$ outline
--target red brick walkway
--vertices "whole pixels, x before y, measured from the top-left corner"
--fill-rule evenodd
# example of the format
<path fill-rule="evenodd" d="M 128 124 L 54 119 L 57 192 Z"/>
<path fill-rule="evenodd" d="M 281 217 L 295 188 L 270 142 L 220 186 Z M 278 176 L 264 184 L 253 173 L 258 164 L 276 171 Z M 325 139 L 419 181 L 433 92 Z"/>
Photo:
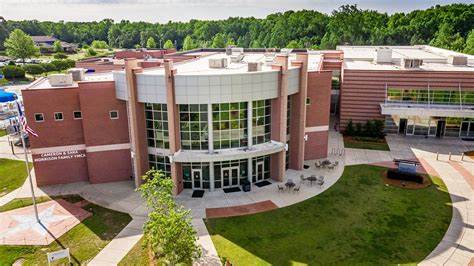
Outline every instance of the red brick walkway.
<path fill-rule="evenodd" d="M 370 165 L 385 167 L 390 168 L 396 168 L 396 166 L 394 162 L 392 161 L 380 161 L 382 162 L 378 162 L 370 163 Z M 422 173 L 428 173 L 424 166 L 420 160 L 420 164 L 416 167 L 417 171 L 417 172 Z M 417 161 L 419 159 L 413 159 L 411 160 Z"/>
<path fill-rule="evenodd" d="M 257 213 L 266 211 L 279 208 L 270 200 L 266 200 L 268 201 L 264 201 L 251 204 L 236 206 L 231 207 L 211 208 L 206 208 L 206 218 L 216 218 L 227 217 L 238 216 Z"/>
<path fill-rule="evenodd" d="M 469 184 L 474 191 L 474 175 L 471 173 L 460 164 L 460 163 L 452 161 L 449 161 L 449 164 L 457 171 L 463 176 L 467 183 L 469 183 Z"/>

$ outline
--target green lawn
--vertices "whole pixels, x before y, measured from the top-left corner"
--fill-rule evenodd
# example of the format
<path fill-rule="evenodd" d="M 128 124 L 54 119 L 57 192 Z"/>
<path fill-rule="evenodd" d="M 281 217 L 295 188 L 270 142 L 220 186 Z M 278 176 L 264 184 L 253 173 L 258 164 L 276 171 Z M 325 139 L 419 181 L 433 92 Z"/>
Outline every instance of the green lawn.
<path fill-rule="evenodd" d="M 89 204 L 83 208 L 94 214 L 63 235 L 56 241 L 47 246 L 0 246 L 0 265 L 10 265 L 18 259 L 23 258 L 27 260 L 25 265 L 47 265 L 46 253 L 69 247 L 71 254 L 71 258 L 74 265 L 84 265 L 99 253 L 100 250 L 104 247 L 131 221 L 131 217 L 127 214 L 110 210 L 93 204 Z M 9 209 L 21 207 L 25 205 L 31 204 L 31 200 L 23 199 L 12 202 L 5 208 L 2 211 Z M 73 194 L 72 196 L 63 196 L 63 198 L 72 202 L 76 201 L 81 198 Z M 41 202 L 49 200 L 45 197 L 37 200 Z M 64 264 L 68 260 L 63 260 L 58 262 Z"/>
<path fill-rule="evenodd" d="M 219 255 L 226 258 L 236 265 L 362 265 L 414 264 L 422 260 L 438 245 L 450 223 L 452 210 L 450 198 L 444 183 L 438 178 L 433 177 L 434 186 L 418 190 L 409 190 L 386 186 L 382 183 L 381 174 L 386 168 L 366 165 L 346 166 L 343 176 L 338 182 L 322 194 L 297 204 L 288 207 L 252 215 L 207 220 L 206 224 Z"/>
<path fill-rule="evenodd" d="M 22 186 L 27 176 L 25 161 L 4 159 L 0 159 L 0 197 L 5 195 L 14 190 Z M 30 170 L 32 166 L 30 162 Z"/>
<path fill-rule="evenodd" d="M 344 137 L 344 147 L 347 148 L 364 149 L 377 150 L 388 151 L 390 150 L 389 146 L 386 142 L 385 139 L 379 139 L 363 137 Z"/>
<path fill-rule="evenodd" d="M 146 248 L 143 248 L 142 244 L 142 240 L 143 238 L 142 237 L 120 262 L 118 265 L 120 266 L 137 265 L 150 265 L 148 252 Z"/>

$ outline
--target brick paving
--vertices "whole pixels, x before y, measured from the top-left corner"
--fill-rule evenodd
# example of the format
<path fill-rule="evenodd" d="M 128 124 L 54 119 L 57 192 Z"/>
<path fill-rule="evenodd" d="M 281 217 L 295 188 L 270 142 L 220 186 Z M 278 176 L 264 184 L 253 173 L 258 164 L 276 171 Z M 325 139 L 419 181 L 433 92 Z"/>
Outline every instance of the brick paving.
<path fill-rule="evenodd" d="M 206 218 L 215 218 L 228 217 L 245 215 L 263 212 L 278 208 L 279 207 L 270 200 L 238 206 L 216 208 L 206 208 Z"/>

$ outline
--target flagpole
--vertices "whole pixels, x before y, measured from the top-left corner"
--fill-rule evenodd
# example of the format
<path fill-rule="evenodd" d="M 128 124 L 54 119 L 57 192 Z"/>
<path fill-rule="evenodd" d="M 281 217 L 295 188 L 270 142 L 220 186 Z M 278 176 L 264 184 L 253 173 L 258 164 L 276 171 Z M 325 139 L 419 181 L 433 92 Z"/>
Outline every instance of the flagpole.
<path fill-rule="evenodd" d="M 33 183 L 30 171 L 29 164 L 28 156 L 24 137 L 23 132 L 23 125 L 21 124 L 20 117 L 20 107 L 16 99 L 15 101 L 17 109 L 18 119 L 18 125 L 19 129 L 20 137 L 22 141 L 23 150 L 25 155 L 25 159 L 26 167 L 27 172 L 30 186 L 32 197 L 32 201 L 35 213 L 35 215 L 37 222 L 41 222 L 38 215 L 38 211 L 36 203 L 35 195 L 34 190 Z"/>

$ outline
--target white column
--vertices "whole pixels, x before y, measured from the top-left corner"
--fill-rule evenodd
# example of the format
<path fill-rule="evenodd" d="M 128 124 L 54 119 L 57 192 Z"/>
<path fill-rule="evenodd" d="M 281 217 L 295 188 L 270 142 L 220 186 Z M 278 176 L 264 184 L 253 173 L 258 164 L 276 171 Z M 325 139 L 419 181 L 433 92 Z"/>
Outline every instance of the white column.
<path fill-rule="evenodd" d="M 247 166 L 248 170 L 247 168 L 248 176 L 248 180 L 250 183 L 252 188 L 252 174 L 253 170 L 252 167 L 253 169 L 252 165 L 253 167 L 252 163 L 253 159 L 251 157 L 249 158 L 248 159 L 248 168 Z"/>
<path fill-rule="evenodd" d="M 214 153 L 213 138 L 213 128 L 212 109 L 212 104 L 208 104 L 208 110 L 207 108 L 208 118 L 208 151 L 210 154 Z"/>
<path fill-rule="evenodd" d="M 209 174 L 210 186 L 210 190 L 212 193 L 215 189 L 215 185 L 214 181 L 215 183 L 214 168 L 214 162 L 210 162 L 209 165 Z"/>
<path fill-rule="evenodd" d="M 253 117 L 253 102 L 251 101 L 249 101 L 247 105 L 248 110 L 247 113 L 248 119 L 247 123 L 248 141 L 248 149 L 251 149 L 253 144 L 252 142 L 253 136 L 253 127 L 252 123 Z"/>

